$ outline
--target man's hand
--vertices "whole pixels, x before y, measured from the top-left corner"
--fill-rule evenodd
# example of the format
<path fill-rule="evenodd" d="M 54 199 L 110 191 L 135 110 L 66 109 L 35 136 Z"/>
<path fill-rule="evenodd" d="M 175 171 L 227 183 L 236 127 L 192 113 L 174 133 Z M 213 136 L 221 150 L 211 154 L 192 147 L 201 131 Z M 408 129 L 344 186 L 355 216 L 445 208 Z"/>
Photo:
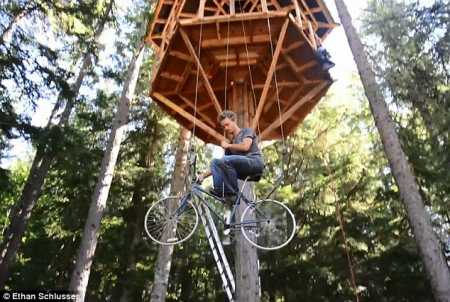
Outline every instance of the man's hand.
<path fill-rule="evenodd" d="M 210 176 L 211 174 L 211 172 L 210 171 L 206 171 L 202 173 L 197 176 L 196 181 L 197 182 L 200 184 L 202 183 L 205 178 Z"/>
<path fill-rule="evenodd" d="M 201 174 L 197 176 L 195 180 L 196 183 L 201 184 L 203 182 L 204 178 L 205 177 Z"/>
<path fill-rule="evenodd" d="M 223 140 L 221 143 L 221 147 L 225 149 L 228 149 L 230 145 L 226 140 Z"/>

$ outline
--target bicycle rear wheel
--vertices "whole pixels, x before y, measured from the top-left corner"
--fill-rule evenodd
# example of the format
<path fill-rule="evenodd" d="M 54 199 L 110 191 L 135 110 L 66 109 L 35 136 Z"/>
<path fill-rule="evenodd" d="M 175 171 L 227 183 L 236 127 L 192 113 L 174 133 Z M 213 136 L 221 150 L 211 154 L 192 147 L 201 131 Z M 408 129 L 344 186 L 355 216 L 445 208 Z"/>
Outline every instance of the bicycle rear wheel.
<path fill-rule="evenodd" d="M 244 211 L 241 218 L 241 230 L 246 240 L 259 249 L 268 250 L 274 250 L 282 248 L 290 242 L 294 236 L 296 227 L 296 224 L 294 216 L 288 207 L 277 201 L 268 199 L 259 201 L 256 203 L 248 205 Z"/>
<path fill-rule="evenodd" d="M 154 241 L 162 245 L 175 245 L 187 240 L 192 236 L 198 224 L 198 213 L 196 208 L 185 196 L 183 198 L 172 196 L 160 200 L 156 202 L 150 207 L 145 216 L 144 224 L 147 235 Z"/>

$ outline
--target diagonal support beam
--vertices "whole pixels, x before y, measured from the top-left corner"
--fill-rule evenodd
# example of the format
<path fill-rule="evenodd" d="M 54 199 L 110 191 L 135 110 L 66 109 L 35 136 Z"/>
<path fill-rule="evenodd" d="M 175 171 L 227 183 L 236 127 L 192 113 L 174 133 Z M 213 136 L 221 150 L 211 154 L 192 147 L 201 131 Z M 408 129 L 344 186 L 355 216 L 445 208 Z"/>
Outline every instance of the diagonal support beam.
<path fill-rule="evenodd" d="M 220 113 L 222 112 L 222 109 L 218 100 L 210 83 L 206 73 L 198 57 L 197 56 L 196 52 L 186 32 L 180 27 L 180 31 L 182 38 L 184 41 L 191 55 L 194 59 L 195 63 L 196 63 L 204 82 L 204 84 L 217 112 Z"/>
<path fill-rule="evenodd" d="M 217 132 L 217 131 L 206 124 L 188 112 L 163 95 L 159 93 L 156 92 L 151 95 L 154 97 L 162 103 L 179 114 L 193 123 L 194 123 L 200 128 L 219 142 L 225 140 L 225 137 Z"/>
<path fill-rule="evenodd" d="M 262 139 L 268 135 L 271 131 L 281 126 L 287 120 L 298 110 L 306 103 L 310 101 L 326 88 L 328 86 L 332 84 L 329 82 L 323 82 L 311 90 L 304 96 L 298 100 L 295 104 L 282 114 L 281 118 L 278 118 L 261 133 L 260 137 Z"/>
<path fill-rule="evenodd" d="M 182 75 L 182 79 L 177 85 L 175 91 L 176 93 L 180 93 L 189 77 L 193 63 L 188 63 L 186 66 L 184 71 Z"/>
<path fill-rule="evenodd" d="M 267 97 L 276 67 L 282 48 L 287 29 L 289 23 L 289 19 L 286 19 L 282 27 L 278 40 L 277 44 L 272 60 L 267 76 L 265 84 L 260 98 L 255 116 L 252 123 L 252 128 L 255 129 L 258 123 L 262 113 Z"/>
<path fill-rule="evenodd" d="M 215 125 L 214 121 L 212 119 L 197 108 L 197 114 L 205 121 L 210 125 L 208 126 L 214 127 Z M 190 107 L 194 110 L 196 110 L 195 108 L 195 104 L 190 100 L 186 97 L 180 94 L 177 95 Z"/>
<path fill-rule="evenodd" d="M 216 1 L 218 0 L 213 0 L 214 4 L 216 5 L 219 10 L 219 13 L 220 11 L 223 15 L 227 15 L 227 13 L 223 8 L 221 4 Z"/>

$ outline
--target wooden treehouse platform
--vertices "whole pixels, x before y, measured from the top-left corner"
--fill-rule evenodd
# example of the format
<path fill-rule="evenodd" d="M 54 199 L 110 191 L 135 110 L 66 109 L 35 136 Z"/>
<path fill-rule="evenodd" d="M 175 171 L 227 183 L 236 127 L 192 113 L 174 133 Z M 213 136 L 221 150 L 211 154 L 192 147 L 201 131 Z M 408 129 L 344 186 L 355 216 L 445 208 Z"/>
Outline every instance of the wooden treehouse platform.
<path fill-rule="evenodd" d="M 291 134 L 327 91 L 332 82 L 328 73 L 322 70 L 314 54 L 319 37 L 323 41 L 336 25 L 322 0 L 160 0 L 157 5 L 154 20 L 149 30 L 147 41 L 155 46 L 158 62 L 154 65 L 151 96 L 163 109 L 185 127 L 192 130 L 196 118 L 196 135 L 206 142 L 217 143 L 222 139 L 222 131 L 216 123 L 216 116 L 223 110 L 232 108 L 230 104 L 238 102 L 248 116 L 251 126 L 259 133 L 262 140 L 280 139 L 283 128 L 285 136 Z M 236 94 L 234 88 L 239 85 L 244 87 L 244 93 Z"/>

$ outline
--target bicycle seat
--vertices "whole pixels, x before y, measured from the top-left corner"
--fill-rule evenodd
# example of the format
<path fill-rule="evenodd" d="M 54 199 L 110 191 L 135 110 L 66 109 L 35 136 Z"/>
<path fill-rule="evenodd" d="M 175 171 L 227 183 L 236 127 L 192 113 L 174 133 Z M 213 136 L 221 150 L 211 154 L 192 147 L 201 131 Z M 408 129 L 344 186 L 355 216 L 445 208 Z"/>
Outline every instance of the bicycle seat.
<path fill-rule="evenodd" d="M 238 179 L 245 180 L 246 180 L 250 182 L 258 182 L 262 177 L 263 173 L 257 173 L 259 174 L 255 174 L 240 178 Z"/>

